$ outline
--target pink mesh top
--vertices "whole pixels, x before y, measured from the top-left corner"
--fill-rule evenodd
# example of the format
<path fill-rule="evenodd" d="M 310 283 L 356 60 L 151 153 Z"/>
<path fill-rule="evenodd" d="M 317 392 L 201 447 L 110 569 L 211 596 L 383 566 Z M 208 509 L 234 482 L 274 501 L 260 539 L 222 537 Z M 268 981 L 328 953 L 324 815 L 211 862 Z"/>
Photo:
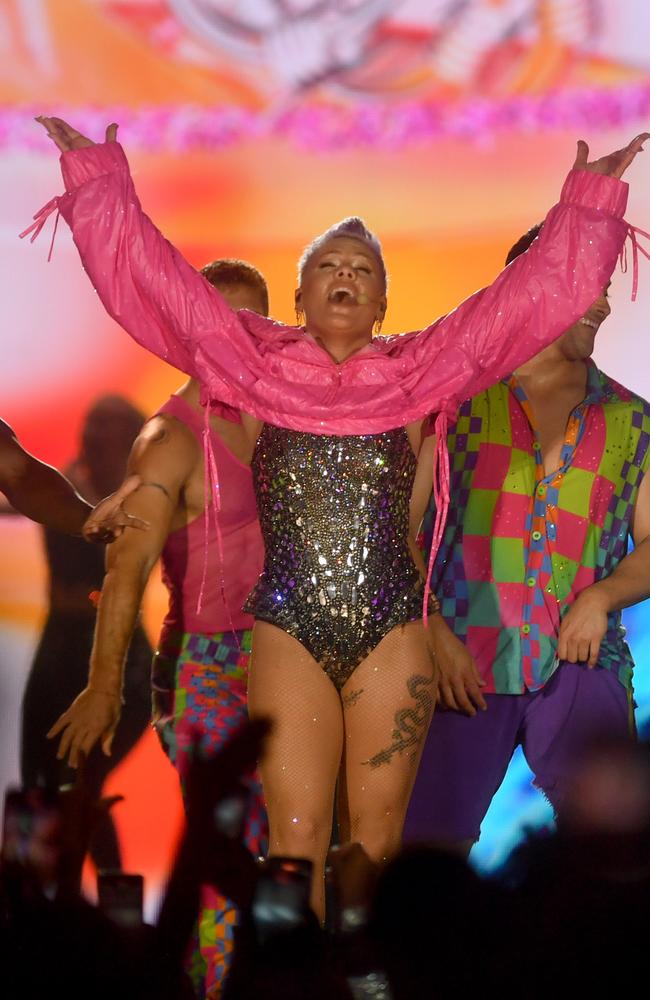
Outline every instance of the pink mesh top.
<path fill-rule="evenodd" d="M 220 492 L 219 528 L 221 533 L 220 546 L 214 519 L 201 515 L 184 527 L 170 533 L 162 553 L 163 580 L 170 593 L 169 609 L 162 627 L 161 646 L 171 631 L 195 632 L 208 634 L 227 630 L 252 628 L 253 618 L 242 610 L 243 604 L 261 572 L 263 561 L 263 544 L 257 517 L 251 470 L 236 458 L 223 443 L 217 431 L 211 427 L 210 436 L 213 452 L 219 468 Z M 181 397 L 174 395 L 158 410 L 158 414 L 169 414 L 183 423 L 192 431 L 201 446 L 204 426 L 203 418 Z M 200 607 L 197 611 L 204 572 L 207 580 Z"/>

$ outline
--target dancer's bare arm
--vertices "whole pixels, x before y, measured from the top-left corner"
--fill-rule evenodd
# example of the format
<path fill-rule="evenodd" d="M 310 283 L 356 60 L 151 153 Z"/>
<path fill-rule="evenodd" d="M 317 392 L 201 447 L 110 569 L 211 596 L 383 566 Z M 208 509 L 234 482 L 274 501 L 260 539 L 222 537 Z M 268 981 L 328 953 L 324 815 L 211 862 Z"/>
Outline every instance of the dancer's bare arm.
<path fill-rule="evenodd" d="M 122 506 L 123 502 L 137 487 L 137 480 L 131 480 L 95 508 L 80 496 L 70 481 L 59 471 L 36 458 L 24 449 L 9 426 L 0 420 L 0 490 L 6 497 L 15 511 L 47 527 L 69 534 L 82 534 L 92 541 L 110 541 L 119 536 L 126 527 L 147 528 L 146 523 L 126 513 Z M 90 516 L 93 520 L 93 535 L 86 535 L 85 526 Z"/>
<path fill-rule="evenodd" d="M 601 644 L 607 630 L 607 618 L 609 613 L 623 609 L 650 597 L 650 475 L 646 473 L 639 488 L 633 516 L 632 529 L 635 549 L 624 558 L 609 577 L 591 585 L 581 592 L 562 618 L 558 641 L 558 657 L 571 662 L 586 662 L 591 668 L 597 665 Z"/>
<path fill-rule="evenodd" d="M 47 733 L 50 738 L 62 734 L 58 752 L 60 758 L 68 756 L 70 765 L 77 766 L 80 752 L 87 754 L 99 739 L 105 754 L 109 755 L 115 730 L 120 718 L 124 667 L 129 645 L 139 612 L 146 583 L 166 541 L 185 486 L 199 458 L 198 444 L 192 435 L 175 420 L 159 416 L 148 422 L 135 443 L 130 457 L 128 472 L 139 476 L 142 484 L 128 501 L 130 511 L 147 521 L 151 528 L 146 532 L 128 532 L 108 547 L 106 573 L 99 607 L 87 686 Z"/>
<path fill-rule="evenodd" d="M 69 534 L 80 534 L 84 523 L 93 509 L 77 492 L 67 478 L 54 468 L 40 461 L 24 449 L 12 433 L 2 433 L 0 437 L 0 488 L 16 511 L 37 522 Z"/>

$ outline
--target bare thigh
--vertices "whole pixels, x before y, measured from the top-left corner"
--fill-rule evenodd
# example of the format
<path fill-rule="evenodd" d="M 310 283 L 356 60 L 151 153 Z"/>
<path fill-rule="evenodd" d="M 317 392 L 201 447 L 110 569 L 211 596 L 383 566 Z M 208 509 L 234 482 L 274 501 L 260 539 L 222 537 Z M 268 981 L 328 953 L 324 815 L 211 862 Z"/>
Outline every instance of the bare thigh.
<path fill-rule="evenodd" d="M 341 759 L 343 739 L 343 714 L 338 692 L 315 660 L 298 641 L 273 625 L 257 621 L 253 634 L 253 653 L 249 676 L 248 699 L 249 713 L 252 718 L 263 716 L 271 718 L 273 727 L 260 768 L 269 821 L 270 853 L 309 858 L 315 867 L 314 909 L 322 914 L 322 872 L 330 839 L 335 785 Z"/>
<path fill-rule="evenodd" d="M 341 828 L 346 839 L 361 842 L 371 857 L 379 861 L 399 849 L 404 818 L 435 703 L 434 669 L 421 620 L 395 627 L 356 669 L 341 692 L 344 716 L 344 758 L 341 773 Z"/>

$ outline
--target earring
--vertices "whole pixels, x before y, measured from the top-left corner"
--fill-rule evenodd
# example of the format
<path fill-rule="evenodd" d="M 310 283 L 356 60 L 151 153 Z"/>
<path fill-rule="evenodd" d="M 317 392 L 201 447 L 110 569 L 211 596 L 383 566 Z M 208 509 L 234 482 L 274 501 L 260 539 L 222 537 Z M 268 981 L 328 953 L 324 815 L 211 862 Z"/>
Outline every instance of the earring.
<path fill-rule="evenodd" d="M 296 325 L 300 327 L 304 326 L 304 313 L 302 309 L 296 307 L 295 311 L 296 319 Z"/>
<path fill-rule="evenodd" d="M 379 336 L 381 332 L 383 320 L 381 319 L 377 319 L 374 324 L 373 333 L 374 336 Z"/>

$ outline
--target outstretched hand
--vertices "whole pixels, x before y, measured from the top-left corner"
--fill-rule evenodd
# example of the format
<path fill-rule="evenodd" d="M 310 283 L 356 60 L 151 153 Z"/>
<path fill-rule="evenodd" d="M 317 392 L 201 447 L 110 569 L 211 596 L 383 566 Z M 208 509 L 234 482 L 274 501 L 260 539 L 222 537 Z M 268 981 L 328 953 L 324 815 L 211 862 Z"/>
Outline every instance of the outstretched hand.
<path fill-rule="evenodd" d="M 86 541 L 104 543 L 110 543 L 120 536 L 126 528 L 134 528 L 142 530 L 150 529 L 150 523 L 125 511 L 122 503 L 142 485 L 142 479 L 137 475 L 132 475 L 127 478 L 118 490 L 98 503 L 85 522 L 82 528 L 82 534 Z"/>
<path fill-rule="evenodd" d="M 633 161 L 638 153 L 643 152 L 643 143 L 650 137 L 650 133 L 642 133 L 634 138 L 626 147 L 622 148 L 589 163 L 589 146 L 584 140 L 578 140 L 576 160 L 573 165 L 574 169 L 586 170 L 617 178 L 621 178 L 625 171 Z"/>
<path fill-rule="evenodd" d="M 113 738 L 121 715 L 122 701 L 119 693 L 99 691 L 86 687 L 58 719 L 47 733 L 47 738 L 52 739 L 62 733 L 57 755 L 58 760 L 68 758 L 69 767 L 77 768 L 81 760 L 89 754 L 97 742 L 101 741 L 102 749 L 105 755 L 110 756 Z"/>
<path fill-rule="evenodd" d="M 38 116 L 35 120 L 44 127 L 47 133 L 62 153 L 94 145 L 93 141 L 83 135 L 62 119 L 55 117 Z M 115 122 L 107 126 L 105 134 L 105 142 L 115 142 L 118 126 Z"/>

